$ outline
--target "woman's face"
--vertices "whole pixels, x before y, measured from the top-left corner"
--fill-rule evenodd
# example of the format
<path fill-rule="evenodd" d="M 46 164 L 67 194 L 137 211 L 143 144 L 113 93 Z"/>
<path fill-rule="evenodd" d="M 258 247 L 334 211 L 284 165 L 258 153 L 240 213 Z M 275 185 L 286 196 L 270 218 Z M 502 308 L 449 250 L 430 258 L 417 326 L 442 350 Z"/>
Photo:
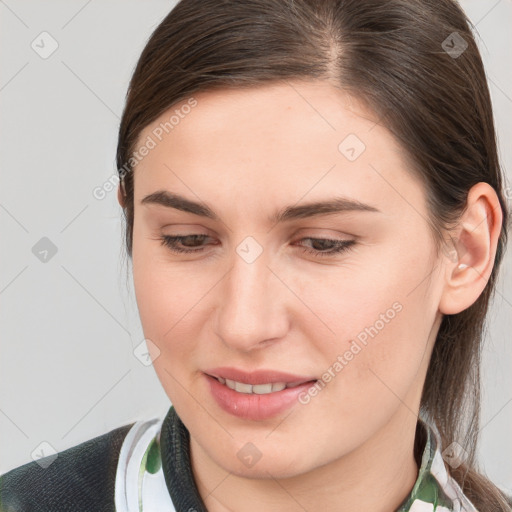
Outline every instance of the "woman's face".
<path fill-rule="evenodd" d="M 442 292 L 443 258 L 436 259 L 428 225 L 424 187 L 413 176 L 404 155 L 393 136 L 353 98 L 325 83 L 294 82 L 250 89 L 204 92 L 171 108 L 142 132 L 138 144 L 140 160 L 134 172 L 133 276 L 139 313 L 157 375 L 189 432 L 195 456 L 239 475 L 286 477 L 300 474 L 334 461 L 383 438 L 415 424 L 430 353 L 441 318 L 438 308 Z M 232 390 L 208 374 L 259 385 L 256 389 L 241 385 Z M 266 394 L 271 388 L 263 383 L 304 381 L 303 385 Z M 158 192 L 183 199 L 172 202 L 144 199 Z M 256 370 L 292 375 L 255 375 Z M 231 374 L 221 368 L 230 368 L 249 375 Z"/>

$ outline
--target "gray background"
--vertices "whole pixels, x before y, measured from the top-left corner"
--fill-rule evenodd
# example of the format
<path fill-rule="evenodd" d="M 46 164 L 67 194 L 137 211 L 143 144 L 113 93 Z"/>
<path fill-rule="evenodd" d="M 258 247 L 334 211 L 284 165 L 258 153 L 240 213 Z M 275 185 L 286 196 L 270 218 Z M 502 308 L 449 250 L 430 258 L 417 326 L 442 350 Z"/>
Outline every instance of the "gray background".
<path fill-rule="evenodd" d="M 0 207 L 1 246 L 0 259 L 0 473 L 32 460 L 32 453 L 49 453 L 46 441 L 58 452 L 135 420 L 164 416 L 170 404 L 151 366 L 144 365 L 133 353 L 143 340 L 129 269 L 124 264 L 121 212 L 114 189 L 102 200 L 95 199 L 92 191 L 116 174 L 115 153 L 118 126 L 128 82 L 138 57 L 151 32 L 176 3 L 171 1 L 113 0 L 70 1 L 0 0 L 0 43 L 2 63 L 0 69 L 1 168 Z M 512 493 L 512 348 L 511 341 L 512 315 L 512 247 L 509 247 L 492 310 L 484 353 L 482 425 L 479 458 L 482 468 L 496 484 Z M 465 0 L 460 3 L 477 26 L 478 40 L 486 66 L 494 105 L 503 166 L 508 174 L 508 198 L 512 208 L 512 98 L 511 36 L 512 0 Z M 44 60 L 30 45 L 45 30 L 59 45 L 55 52 Z M 38 259 L 32 247 L 49 250 L 46 263 Z M 43 236 L 58 250 L 53 254 Z M 44 50 L 52 48 L 46 38 Z"/>

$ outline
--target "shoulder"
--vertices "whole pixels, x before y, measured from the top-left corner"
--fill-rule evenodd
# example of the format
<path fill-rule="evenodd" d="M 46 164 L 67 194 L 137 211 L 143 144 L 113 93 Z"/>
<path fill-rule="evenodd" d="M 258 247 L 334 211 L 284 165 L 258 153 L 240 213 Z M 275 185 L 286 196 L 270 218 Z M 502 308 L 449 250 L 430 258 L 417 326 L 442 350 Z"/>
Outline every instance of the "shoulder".
<path fill-rule="evenodd" d="M 44 512 L 48 511 L 75 512 L 95 510 L 108 512 L 115 510 L 114 497 L 116 473 L 120 448 L 133 423 L 125 425 L 56 454 L 19 466 L 0 476 L 0 512 Z"/>

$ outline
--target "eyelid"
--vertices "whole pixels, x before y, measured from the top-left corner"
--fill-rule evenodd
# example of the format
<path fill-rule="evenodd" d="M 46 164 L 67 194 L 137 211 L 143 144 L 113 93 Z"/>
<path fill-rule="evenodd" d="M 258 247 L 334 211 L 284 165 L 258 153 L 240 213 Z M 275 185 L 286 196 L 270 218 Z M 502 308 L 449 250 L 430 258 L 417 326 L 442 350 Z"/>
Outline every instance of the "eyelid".
<path fill-rule="evenodd" d="M 345 239 L 309 236 L 298 238 L 298 242 L 305 240 L 310 240 L 324 242 L 332 242 L 333 246 L 327 250 L 317 249 L 300 244 L 296 244 L 295 247 L 300 248 L 302 252 L 312 255 L 315 258 L 335 258 L 340 256 L 350 250 L 358 243 L 355 239 Z M 166 246 L 169 251 L 176 255 L 186 255 L 205 254 L 208 244 L 188 247 L 179 245 L 186 238 L 197 238 L 204 240 L 212 237 L 203 233 L 189 233 L 182 235 L 160 235 L 161 246 Z"/>
<path fill-rule="evenodd" d="M 350 230 L 340 230 L 338 226 L 321 227 L 315 226 L 305 226 L 295 226 L 295 229 L 290 230 L 291 225 L 278 237 L 293 239 L 302 237 L 321 238 L 360 238 Z M 224 236 L 216 231 L 204 225 L 196 223 L 181 223 L 164 223 L 155 231 L 155 235 L 168 234 L 171 236 L 201 235 L 205 235 L 213 237 Z M 165 228 L 172 229 L 172 233 L 164 233 Z"/>
<path fill-rule="evenodd" d="M 328 227 L 323 228 L 315 227 L 302 227 L 294 231 L 292 238 L 300 238 L 304 237 L 317 238 L 342 239 L 349 238 L 358 238 L 355 234 L 344 230 L 343 231 L 336 229 Z"/>

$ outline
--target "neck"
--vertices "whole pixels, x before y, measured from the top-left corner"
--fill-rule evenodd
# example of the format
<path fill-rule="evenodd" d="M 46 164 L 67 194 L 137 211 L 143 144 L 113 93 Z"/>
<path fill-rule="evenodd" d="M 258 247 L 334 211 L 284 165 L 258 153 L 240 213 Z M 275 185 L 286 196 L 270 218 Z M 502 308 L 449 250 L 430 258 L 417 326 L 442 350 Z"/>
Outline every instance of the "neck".
<path fill-rule="evenodd" d="M 199 493 L 209 512 L 230 512 L 235 511 L 254 512 L 264 510 L 271 512 L 300 512 L 319 509 L 325 512 L 352 512 L 356 510 L 370 510 L 374 512 L 387 512 L 397 509 L 412 490 L 418 476 L 418 466 L 414 453 L 414 445 L 417 419 L 409 410 L 397 415 L 378 432 L 355 450 L 332 462 L 302 474 L 287 478 L 252 479 L 230 473 L 216 464 L 193 438 L 189 439 L 192 469 Z"/>

